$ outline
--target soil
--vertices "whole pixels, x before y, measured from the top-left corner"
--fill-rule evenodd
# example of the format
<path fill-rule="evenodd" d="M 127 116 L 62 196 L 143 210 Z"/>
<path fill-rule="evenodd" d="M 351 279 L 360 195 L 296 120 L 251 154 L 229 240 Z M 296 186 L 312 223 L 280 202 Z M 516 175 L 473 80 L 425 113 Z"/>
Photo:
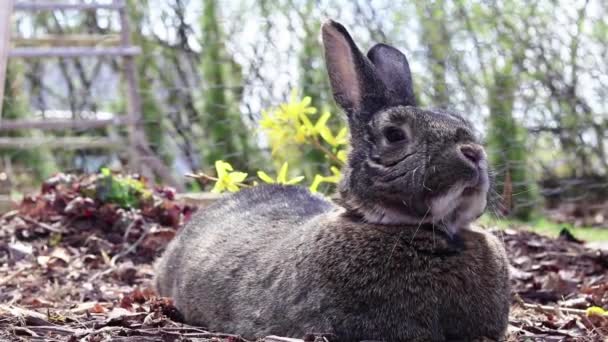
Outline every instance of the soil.
<path fill-rule="evenodd" d="M 149 189 L 149 195 L 134 208 L 126 208 L 100 199 L 83 190 L 97 184 L 95 178 L 62 175 L 46 182 L 39 194 L 25 198 L 18 208 L 0 217 L 0 338 L 4 341 L 245 341 L 236 334 L 211 332 L 181 323 L 181 317 L 169 298 L 157 297 L 151 288 L 154 260 L 196 208 L 176 200 L 174 192 L 168 188 Z M 608 341 L 608 264 L 608 252 L 588 247 L 565 233 L 558 239 L 552 239 L 529 232 L 523 229 L 494 231 L 505 243 L 511 262 L 513 300 L 507 341 Z M 299 341 L 277 337 L 267 337 L 265 341 Z"/>

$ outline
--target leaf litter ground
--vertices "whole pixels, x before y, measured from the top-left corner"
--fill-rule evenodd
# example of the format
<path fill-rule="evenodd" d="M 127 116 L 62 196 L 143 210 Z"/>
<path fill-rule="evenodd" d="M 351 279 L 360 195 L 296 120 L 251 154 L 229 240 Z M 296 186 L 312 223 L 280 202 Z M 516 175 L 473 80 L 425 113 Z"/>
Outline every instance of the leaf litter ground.
<path fill-rule="evenodd" d="M 196 209 L 177 200 L 170 188 L 148 188 L 144 181 L 129 177 L 124 178 L 106 174 L 80 177 L 60 174 L 45 182 L 39 194 L 25 198 L 14 210 L 0 217 L 0 337 L 3 341 L 245 341 L 236 334 L 214 332 L 181 323 L 181 316 L 169 298 L 157 297 L 151 288 L 153 260 Z M 508 341 L 606 341 L 608 334 L 608 317 L 603 310 L 608 309 L 608 252 L 588 248 L 565 232 L 559 239 L 552 239 L 522 230 L 494 231 L 504 242 L 510 256 L 513 298 L 508 337 Z M 279 337 L 267 337 L 265 341 L 298 341 Z"/>

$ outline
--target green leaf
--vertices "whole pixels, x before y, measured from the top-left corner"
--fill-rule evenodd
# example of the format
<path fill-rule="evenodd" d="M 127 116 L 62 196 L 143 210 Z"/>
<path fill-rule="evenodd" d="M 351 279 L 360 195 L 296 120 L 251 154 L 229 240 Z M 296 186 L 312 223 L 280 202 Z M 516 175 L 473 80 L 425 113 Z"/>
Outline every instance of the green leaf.
<path fill-rule="evenodd" d="M 292 179 L 285 182 L 286 185 L 291 185 L 299 183 L 306 178 L 303 176 L 293 177 Z"/>
<path fill-rule="evenodd" d="M 101 176 L 97 178 L 93 188 L 85 188 L 81 189 L 81 194 L 85 196 L 95 198 L 104 203 L 112 203 L 124 208 L 139 208 L 143 202 L 149 199 L 152 195 L 151 191 L 147 189 L 145 183 L 129 176 L 114 175 L 107 167 L 100 170 Z"/>
<path fill-rule="evenodd" d="M 323 138 L 323 140 L 333 147 L 333 146 L 337 146 L 336 140 L 333 135 L 330 129 L 326 126 L 322 127 L 319 127 L 316 129 L 318 134 Z"/>
<path fill-rule="evenodd" d="M 321 127 L 326 127 L 328 121 L 331 116 L 331 113 L 328 111 L 324 111 L 320 118 L 318 120 L 316 124 L 316 126 Z"/>
<path fill-rule="evenodd" d="M 281 184 L 286 184 L 287 180 L 288 163 L 286 161 L 282 166 L 278 174 L 277 178 L 277 182 Z"/>
<path fill-rule="evenodd" d="M 342 127 L 342 129 L 340 130 L 335 138 L 336 140 L 336 144 L 339 145 L 344 145 L 348 143 L 347 137 L 348 133 L 348 131 L 347 127 Z"/>
<path fill-rule="evenodd" d="M 226 175 L 228 171 L 233 171 L 232 165 L 228 163 L 221 160 L 217 160 L 215 163 L 215 166 L 217 174 L 217 178 L 221 179 L 222 178 Z"/>
<path fill-rule="evenodd" d="M 54 232 L 50 234 L 49 241 L 48 243 L 50 247 L 54 247 L 59 245 L 62 240 L 62 234 L 60 233 Z"/>
<path fill-rule="evenodd" d="M 343 162 L 346 162 L 347 160 L 347 154 L 346 150 L 341 150 L 336 153 L 336 157 Z"/>
<path fill-rule="evenodd" d="M 323 181 L 323 176 L 319 175 L 315 175 L 315 177 L 312 183 L 309 188 L 309 190 L 313 193 L 319 192 L 318 191 L 318 187 Z"/>
<path fill-rule="evenodd" d="M 227 190 L 231 192 L 238 192 L 239 190 L 239 186 L 233 183 L 227 183 L 226 186 Z"/>
<path fill-rule="evenodd" d="M 222 193 L 225 189 L 226 188 L 223 183 L 224 182 L 218 181 L 217 181 L 211 191 L 213 193 Z"/>
<path fill-rule="evenodd" d="M 228 175 L 228 179 L 229 179 L 231 184 L 243 182 L 246 178 L 248 174 L 243 172 L 232 172 Z"/>
<path fill-rule="evenodd" d="M 275 182 L 268 174 L 263 171 L 258 171 L 257 174 L 260 179 L 266 183 L 270 184 L 274 184 Z"/>

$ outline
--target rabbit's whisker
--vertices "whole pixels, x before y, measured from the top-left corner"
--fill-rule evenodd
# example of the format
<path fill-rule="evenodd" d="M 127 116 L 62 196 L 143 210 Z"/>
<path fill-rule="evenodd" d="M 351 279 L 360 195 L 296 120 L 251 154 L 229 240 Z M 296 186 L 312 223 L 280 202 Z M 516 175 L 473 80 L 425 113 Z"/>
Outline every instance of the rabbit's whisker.
<path fill-rule="evenodd" d="M 429 191 L 432 192 L 433 192 L 433 190 L 425 185 L 425 180 L 423 177 L 423 183 L 422 181 L 423 188 L 424 188 Z"/>
<path fill-rule="evenodd" d="M 442 230 L 451 238 L 453 237 L 453 234 L 447 229 L 447 225 L 443 219 L 441 221 L 442 225 L 437 226 Z"/>
<path fill-rule="evenodd" d="M 407 176 L 407 174 L 411 172 L 411 170 L 407 170 L 405 171 L 396 175 L 390 175 L 390 176 L 383 179 L 381 180 L 388 183 L 400 178 Z"/>
<path fill-rule="evenodd" d="M 434 250 L 436 246 L 435 233 L 435 224 L 432 224 L 432 228 L 433 244 L 433 250 Z"/>
<path fill-rule="evenodd" d="M 415 168 L 412 173 L 412 184 L 415 183 L 415 179 L 416 171 L 422 166 L 419 166 Z"/>
<path fill-rule="evenodd" d="M 387 168 L 391 168 L 396 166 L 400 163 L 404 161 L 410 157 L 420 153 L 419 151 L 415 151 L 406 155 L 402 158 L 396 161 L 394 161 L 390 163 L 385 164 L 380 161 L 373 160 L 373 162 L 381 165 Z"/>
<path fill-rule="evenodd" d="M 390 262 L 392 255 L 393 255 L 397 245 L 401 239 L 403 232 L 407 227 L 401 229 L 398 236 L 396 237 L 395 242 L 387 259 L 387 267 Z M 430 207 L 420 221 L 410 241 L 410 245 L 412 243 L 414 239 L 416 234 L 423 223 L 425 221 L 426 217 L 430 211 Z"/>
<path fill-rule="evenodd" d="M 431 210 L 431 207 L 429 207 L 424 215 L 420 221 L 410 241 L 410 245 L 412 243 L 415 238 L 415 237 L 421 226 L 425 220 L 427 216 Z"/>

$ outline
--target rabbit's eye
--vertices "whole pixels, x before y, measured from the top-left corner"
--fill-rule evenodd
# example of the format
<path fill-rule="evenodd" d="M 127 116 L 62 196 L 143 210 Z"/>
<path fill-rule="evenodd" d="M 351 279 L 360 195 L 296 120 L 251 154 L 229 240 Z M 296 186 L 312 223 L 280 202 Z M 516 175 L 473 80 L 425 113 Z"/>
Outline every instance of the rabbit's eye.
<path fill-rule="evenodd" d="M 395 127 L 389 127 L 385 129 L 384 128 L 383 133 L 388 142 L 393 143 L 405 140 L 406 137 L 404 132 L 402 129 Z"/>

